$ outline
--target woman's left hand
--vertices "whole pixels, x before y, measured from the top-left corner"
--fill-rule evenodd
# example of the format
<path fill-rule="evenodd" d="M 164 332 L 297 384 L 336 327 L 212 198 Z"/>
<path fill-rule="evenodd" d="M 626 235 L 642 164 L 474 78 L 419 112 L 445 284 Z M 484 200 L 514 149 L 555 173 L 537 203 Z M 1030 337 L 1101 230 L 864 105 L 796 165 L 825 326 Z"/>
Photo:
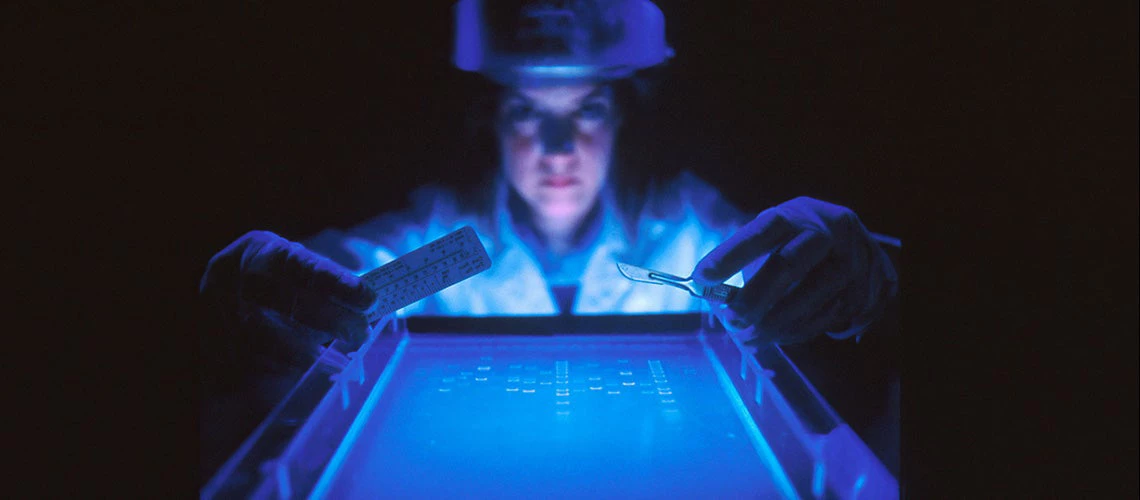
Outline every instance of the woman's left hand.
<path fill-rule="evenodd" d="M 695 281 L 706 286 L 719 284 L 740 271 L 745 276 L 745 286 L 727 303 L 713 308 L 728 328 L 749 341 L 787 343 L 804 341 L 825 333 L 836 338 L 846 338 L 860 333 L 879 316 L 897 292 L 897 275 L 888 257 L 854 213 L 847 208 L 806 197 L 799 197 L 764 211 L 703 258 L 696 266 L 692 275 Z"/>

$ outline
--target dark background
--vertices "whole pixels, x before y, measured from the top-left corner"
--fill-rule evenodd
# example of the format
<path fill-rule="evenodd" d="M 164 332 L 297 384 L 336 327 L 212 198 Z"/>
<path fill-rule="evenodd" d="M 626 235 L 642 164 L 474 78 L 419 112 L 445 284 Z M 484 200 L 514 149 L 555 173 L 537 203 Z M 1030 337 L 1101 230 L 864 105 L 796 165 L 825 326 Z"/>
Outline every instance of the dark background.
<path fill-rule="evenodd" d="M 1137 4 L 1098 9 L 1081 5 L 923 6 L 885 2 L 663 2 L 668 40 L 677 53 L 660 96 L 662 156 L 699 173 L 745 210 L 756 211 L 794 196 L 808 195 L 852 207 L 871 229 L 903 238 L 903 478 L 913 496 L 1136 496 L 1137 208 Z M 48 481 L 23 481 L 79 492 L 100 484 L 121 492 L 152 485 L 165 492 L 196 490 L 195 287 L 209 257 L 248 229 L 263 228 L 297 239 L 330 225 L 347 225 L 401 205 L 410 186 L 462 180 L 468 167 L 452 162 L 466 90 L 459 72 L 450 68 L 450 2 L 380 2 L 338 8 L 241 1 L 173 8 L 110 2 L 59 8 L 28 2 L 3 7 L 5 120 L 27 125 L 5 133 L 6 207 L 12 225 L 4 263 L 33 278 L 15 288 L 11 309 L 31 317 L 10 335 L 31 345 L 10 350 L 20 372 L 48 387 L 21 384 L 13 400 L 49 410 L 11 427 L 30 437 L 66 435 L 66 445 L 21 447 L 26 462 L 47 465 Z M 58 463 L 77 457 L 88 474 L 80 481 Z"/>

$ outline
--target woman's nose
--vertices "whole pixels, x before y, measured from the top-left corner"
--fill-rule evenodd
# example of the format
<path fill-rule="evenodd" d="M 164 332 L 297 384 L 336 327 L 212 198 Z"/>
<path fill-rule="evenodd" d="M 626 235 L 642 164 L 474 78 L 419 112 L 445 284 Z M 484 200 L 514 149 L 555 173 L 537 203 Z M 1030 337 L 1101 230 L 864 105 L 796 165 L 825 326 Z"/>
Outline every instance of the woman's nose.
<path fill-rule="evenodd" d="M 574 137 L 573 122 L 571 118 L 567 117 L 563 117 L 547 116 L 541 121 L 539 133 L 544 155 L 568 154 L 573 152 L 574 146 Z"/>

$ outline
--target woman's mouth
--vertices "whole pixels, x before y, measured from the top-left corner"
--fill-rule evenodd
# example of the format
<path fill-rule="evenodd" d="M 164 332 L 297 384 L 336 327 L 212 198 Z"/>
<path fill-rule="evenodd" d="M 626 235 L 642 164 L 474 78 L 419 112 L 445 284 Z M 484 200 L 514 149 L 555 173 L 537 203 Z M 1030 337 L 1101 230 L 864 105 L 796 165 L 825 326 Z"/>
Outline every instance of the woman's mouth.
<path fill-rule="evenodd" d="M 577 184 L 580 182 L 576 177 L 570 176 L 551 176 L 542 179 L 541 184 L 543 187 L 562 188 L 572 186 Z"/>

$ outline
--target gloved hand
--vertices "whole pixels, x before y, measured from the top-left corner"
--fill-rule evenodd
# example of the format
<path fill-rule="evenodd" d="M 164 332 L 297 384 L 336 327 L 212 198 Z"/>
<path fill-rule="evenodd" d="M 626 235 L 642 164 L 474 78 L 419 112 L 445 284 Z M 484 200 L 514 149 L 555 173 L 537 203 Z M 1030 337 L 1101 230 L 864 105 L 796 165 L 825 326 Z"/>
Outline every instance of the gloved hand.
<path fill-rule="evenodd" d="M 841 339 L 859 334 L 879 316 L 897 292 L 897 275 L 889 259 L 854 213 L 846 208 L 807 197 L 799 197 L 764 211 L 703 258 L 696 266 L 692 275 L 695 281 L 706 286 L 719 284 L 739 271 L 744 275 L 745 285 L 729 303 L 714 307 L 714 311 L 732 332 L 750 343 L 763 342 L 790 343 L 809 340 L 822 333 Z"/>
<path fill-rule="evenodd" d="M 367 337 L 368 323 L 364 313 L 375 304 L 376 295 L 347 269 L 271 232 L 253 231 L 244 235 L 211 258 L 200 284 L 200 295 L 223 321 L 226 338 L 216 340 L 212 350 L 228 351 L 232 357 L 257 359 L 234 359 L 230 361 L 266 365 L 270 368 L 308 367 L 320 353 L 320 346 L 338 338 L 353 342 L 363 341 Z M 209 352 L 209 356 L 219 356 L 223 353 Z"/>

